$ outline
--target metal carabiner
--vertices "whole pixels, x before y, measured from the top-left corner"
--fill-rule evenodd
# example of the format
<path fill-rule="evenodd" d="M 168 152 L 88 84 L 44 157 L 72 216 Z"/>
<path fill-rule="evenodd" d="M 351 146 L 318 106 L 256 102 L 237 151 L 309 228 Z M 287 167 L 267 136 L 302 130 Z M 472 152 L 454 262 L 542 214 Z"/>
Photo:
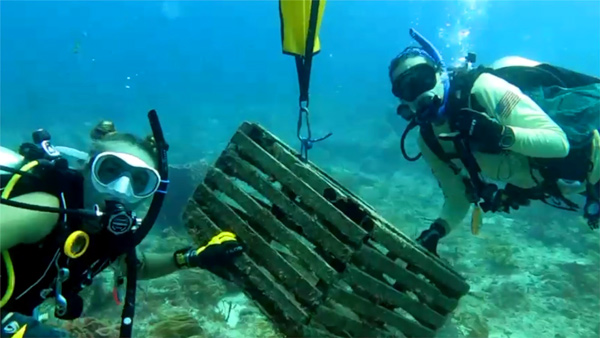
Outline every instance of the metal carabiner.
<path fill-rule="evenodd" d="M 58 273 L 56 280 L 55 292 L 56 304 L 56 314 L 59 316 L 64 316 L 67 311 L 68 303 L 66 299 L 62 294 L 62 285 L 69 277 L 69 270 L 66 268 L 59 268 Z"/>
<path fill-rule="evenodd" d="M 301 141 L 300 158 L 303 162 L 308 162 L 308 150 L 312 149 L 314 143 L 319 142 L 326 139 L 332 135 L 331 132 L 321 138 L 315 139 L 312 138 L 312 134 L 309 117 L 309 110 L 306 103 L 304 106 L 301 101 L 297 127 L 297 138 Z M 306 125 L 307 133 L 307 137 L 301 136 L 302 122 L 302 118 L 304 114 Z"/>
<path fill-rule="evenodd" d="M 300 106 L 297 127 L 297 138 L 301 141 L 306 140 L 310 140 L 312 137 L 310 124 L 309 117 L 309 110 L 307 106 L 302 104 L 300 104 Z M 303 115 L 306 125 L 307 133 L 307 137 L 302 137 L 301 134 L 300 136 L 303 123 Z"/>

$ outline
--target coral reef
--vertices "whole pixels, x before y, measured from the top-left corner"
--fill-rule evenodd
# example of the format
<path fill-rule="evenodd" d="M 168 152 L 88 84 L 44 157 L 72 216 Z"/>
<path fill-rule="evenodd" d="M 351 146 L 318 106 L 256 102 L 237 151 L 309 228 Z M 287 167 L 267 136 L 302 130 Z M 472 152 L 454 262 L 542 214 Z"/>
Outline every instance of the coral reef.
<path fill-rule="evenodd" d="M 511 245 L 507 243 L 495 243 L 489 245 L 485 254 L 489 261 L 491 269 L 501 274 L 510 274 L 518 268 L 513 255 L 515 248 Z"/>
<path fill-rule="evenodd" d="M 70 321 L 64 321 L 61 326 L 64 329 L 77 338 L 109 338 L 118 337 L 119 329 L 118 325 L 108 323 L 107 321 L 92 317 L 85 317 Z"/>
<path fill-rule="evenodd" d="M 476 313 L 470 312 L 459 312 L 454 318 L 465 337 L 480 338 L 488 338 L 490 333 L 488 325 L 486 319 Z"/>
<path fill-rule="evenodd" d="M 500 282 L 498 286 L 493 288 L 492 292 L 490 292 L 489 299 L 495 306 L 503 310 L 507 311 L 518 308 L 523 311 L 528 311 L 531 307 L 531 305 L 528 296 L 528 288 L 520 283 L 513 281 L 508 281 L 506 282 Z"/>
<path fill-rule="evenodd" d="M 169 313 L 164 316 L 153 323 L 151 323 L 148 332 L 148 336 L 152 338 L 179 337 L 204 337 L 204 331 L 195 317 L 189 311 L 176 311 L 178 312 Z"/>

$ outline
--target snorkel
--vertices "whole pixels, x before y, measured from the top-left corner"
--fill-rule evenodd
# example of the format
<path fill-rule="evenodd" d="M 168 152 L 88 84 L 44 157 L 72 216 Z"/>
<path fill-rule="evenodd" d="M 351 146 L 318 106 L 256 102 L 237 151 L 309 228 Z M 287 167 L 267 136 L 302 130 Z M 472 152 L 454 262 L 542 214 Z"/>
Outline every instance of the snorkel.
<path fill-rule="evenodd" d="M 444 97 L 436 104 L 434 101 L 429 108 L 427 114 L 421 114 L 420 120 L 425 122 L 431 118 L 434 113 L 433 119 L 441 118 L 444 114 L 450 85 L 449 78 L 446 66 L 439 51 L 427 40 L 422 35 L 412 28 L 408 31 L 411 36 L 423 49 L 426 53 L 428 58 L 435 62 L 442 72 L 441 78 L 444 88 Z"/>
<path fill-rule="evenodd" d="M 168 188 L 169 183 L 168 176 L 168 160 L 167 153 L 169 146 L 166 142 L 160 122 L 156 110 L 152 110 L 148 113 L 148 117 L 152 131 L 153 136 L 156 143 L 157 159 L 158 166 L 157 170 L 161 179 L 159 186 L 156 192 L 154 193 L 152 201 L 147 214 L 144 218 L 140 227 L 135 233 L 135 245 L 138 245 L 145 238 L 155 223 L 165 198 Z"/>
<path fill-rule="evenodd" d="M 412 162 L 418 160 L 421 156 L 420 152 L 416 157 L 411 157 L 406 153 L 405 146 L 405 141 L 409 132 L 417 126 L 429 123 L 439 120 L 444 116 L 448 99 L 448 95 L 450 87 L 449 77 L 446 66 L 439 51 L 425 38 L 412 27 L 409 31 L 410 35 L 422 48 L 410 48 L 399 54 L 396 58 L 400 58 L 410 53 L 414 53 L 432 61 L 441 71 L 441 79 L 444 89 L 443 99 L 435 96 L 433 101 L 422 112 L 418 112 L 410 121 L 402 135 L 401 140 L 401 150 L 405 159 Z"/>
<path fill-rule="evenodd" d="M 158 189 L 154 195 L 149 210 L 140 227 L 134 234 L 134 245 L 130 246 L 126 259 L 127 269 L 127 285 L 124 304 L 121 318 L 122 318 L 119 337 L 131 337 L 133 328 L 133 320 L 135 313 L 135 309 L 137 282 L 137 269 L 138 261 L 135 248 L 146 236 L 153 226 L 157 218 L 165 198 L 169 182 L 168 177 L 168 165 L 167 152 L 169 147 L 165 140 L 163 132 L 157 114 L 155 110 L 151 110 L 148 114 L 149 121 L 151 126 L 156 146 L 158 161 L 158 171 L 161 177 L 161 181 Z"/>

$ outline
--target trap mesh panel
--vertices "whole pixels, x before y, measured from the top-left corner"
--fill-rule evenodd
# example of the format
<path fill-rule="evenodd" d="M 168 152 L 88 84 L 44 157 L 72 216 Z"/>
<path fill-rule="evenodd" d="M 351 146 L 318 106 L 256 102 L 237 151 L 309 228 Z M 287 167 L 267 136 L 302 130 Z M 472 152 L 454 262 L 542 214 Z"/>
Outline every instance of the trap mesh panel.
<path fill-rule="evenodd" d="M 588 141 L 594 130 L 600 129 L 600 84 L 591 84 L 586 86 L 571 88 L 565 88 L 558 86 L 554 86 L 532 89 L 526 92 L 566 133 L 571 143 L 575 147 Z"/>

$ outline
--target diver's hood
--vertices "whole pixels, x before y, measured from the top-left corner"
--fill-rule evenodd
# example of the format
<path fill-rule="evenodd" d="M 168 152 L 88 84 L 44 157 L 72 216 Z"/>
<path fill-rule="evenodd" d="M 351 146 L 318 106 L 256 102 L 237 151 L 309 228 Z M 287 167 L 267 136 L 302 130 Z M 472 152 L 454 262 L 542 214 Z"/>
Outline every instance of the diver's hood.
<path fill-rule="evenodd" d="M 0 165 L 15 169 L 20 165 L 24 159 L 24 157 L 16 152 L 8 148 L 4 147 L 0 147 Z M 0 174 L 2 175 L 13 174 L 10 172 L 0 170 Z"/>

